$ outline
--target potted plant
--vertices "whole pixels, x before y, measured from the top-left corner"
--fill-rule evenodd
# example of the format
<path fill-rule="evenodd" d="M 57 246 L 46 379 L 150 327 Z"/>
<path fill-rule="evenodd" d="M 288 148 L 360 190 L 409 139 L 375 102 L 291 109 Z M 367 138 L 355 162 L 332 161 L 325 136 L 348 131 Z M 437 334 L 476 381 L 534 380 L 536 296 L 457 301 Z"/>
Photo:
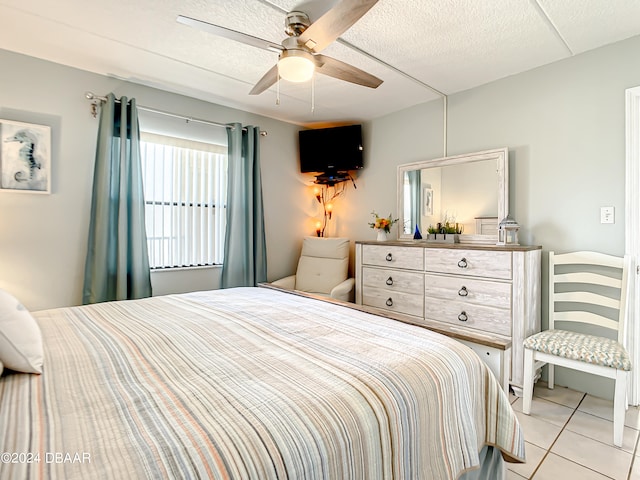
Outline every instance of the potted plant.
<path fill-rule="evenodd" d="M 427 241 L 443 243 L 459 243 L 459 235 L 463 232 L 463 226 L 455 222 L 455 219 L 446 217 L 442 222 L 437 223 L 436 227 L 430 225 L 428 229 Z"/>

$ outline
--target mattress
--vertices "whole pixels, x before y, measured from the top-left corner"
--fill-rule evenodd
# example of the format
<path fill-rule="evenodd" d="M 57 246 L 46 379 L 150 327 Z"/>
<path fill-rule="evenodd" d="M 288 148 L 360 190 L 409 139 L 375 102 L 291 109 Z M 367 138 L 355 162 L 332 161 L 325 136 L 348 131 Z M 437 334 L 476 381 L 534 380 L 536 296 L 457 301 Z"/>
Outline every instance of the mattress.
<path fill-rule="evenodd" d="M 45 353 L 43 374 L 5 374 L 0 380 L 0 453 L 0 478 L 49 478 L 72 479 L 100 478 L 329 479 L 455 479 L 480 467 L 480 454 L 490 445 L 511 461 L 524 461 L 523 433 L 506 396 L 491 373 L 474 352 L 453 339 L 424 329 L 327 302 L 263 288 L 237 288 L 48 310 L 33 313 L 43 333 Z"/>

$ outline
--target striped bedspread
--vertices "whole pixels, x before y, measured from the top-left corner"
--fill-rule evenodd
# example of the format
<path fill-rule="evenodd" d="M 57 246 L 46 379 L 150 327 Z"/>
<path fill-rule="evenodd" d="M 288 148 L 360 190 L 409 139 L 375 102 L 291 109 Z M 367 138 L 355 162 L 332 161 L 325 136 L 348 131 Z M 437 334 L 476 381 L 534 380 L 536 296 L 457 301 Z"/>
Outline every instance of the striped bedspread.
<path fill-rule="evenodd" d="M 141 478 L 328 479 L 454 479 L 478 465 L 478 453 L 484 445 L 495 445 L 512 460 L 524 459 L 524 443 L 520 427 L 506 397 L 485 364 L 470 349 L 451 339 L 413 326 L 336 305 L 268 289 L 240 288 L 40 311 L 34 314 L 42 329 L 45 347 L 45 370 L 42 375 L 10 374 L 0 379 L 0 451 L 24 455 L 15 463 L 0 461 L 0 478 L 136 479 Z"/>

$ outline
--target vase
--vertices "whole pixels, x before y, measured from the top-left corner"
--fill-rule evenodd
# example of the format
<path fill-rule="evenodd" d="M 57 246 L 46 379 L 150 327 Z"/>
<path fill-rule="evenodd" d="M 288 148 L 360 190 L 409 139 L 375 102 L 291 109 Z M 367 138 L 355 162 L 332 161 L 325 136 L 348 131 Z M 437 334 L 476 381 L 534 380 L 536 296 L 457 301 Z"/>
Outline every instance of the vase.
<path fill-rule="evenodd" d="M 377 241 L 384 241 L 388 240 L 388 233 L 382 229 L 378 229 L 377 232 Z"/>

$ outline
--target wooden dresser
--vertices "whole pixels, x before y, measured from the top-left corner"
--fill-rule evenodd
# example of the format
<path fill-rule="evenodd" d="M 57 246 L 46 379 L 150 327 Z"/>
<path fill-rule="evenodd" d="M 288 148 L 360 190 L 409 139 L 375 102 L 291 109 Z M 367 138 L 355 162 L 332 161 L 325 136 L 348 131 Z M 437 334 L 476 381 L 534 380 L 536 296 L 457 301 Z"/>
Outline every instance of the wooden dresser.
<path fill-rule="evenodd" d="M 517 395 L 521 395 L 523 380 L 523 339 L 540 330 L 541 246 L 499 246 L 464 244 L 433 244 L 422 241 L 402 241 L 374 242 L 356 241 L 356 302 L 379 314 L 425 327 L 456 338 L 474 349 L 489 366 L 506 390 L 510 384 Z"/>

